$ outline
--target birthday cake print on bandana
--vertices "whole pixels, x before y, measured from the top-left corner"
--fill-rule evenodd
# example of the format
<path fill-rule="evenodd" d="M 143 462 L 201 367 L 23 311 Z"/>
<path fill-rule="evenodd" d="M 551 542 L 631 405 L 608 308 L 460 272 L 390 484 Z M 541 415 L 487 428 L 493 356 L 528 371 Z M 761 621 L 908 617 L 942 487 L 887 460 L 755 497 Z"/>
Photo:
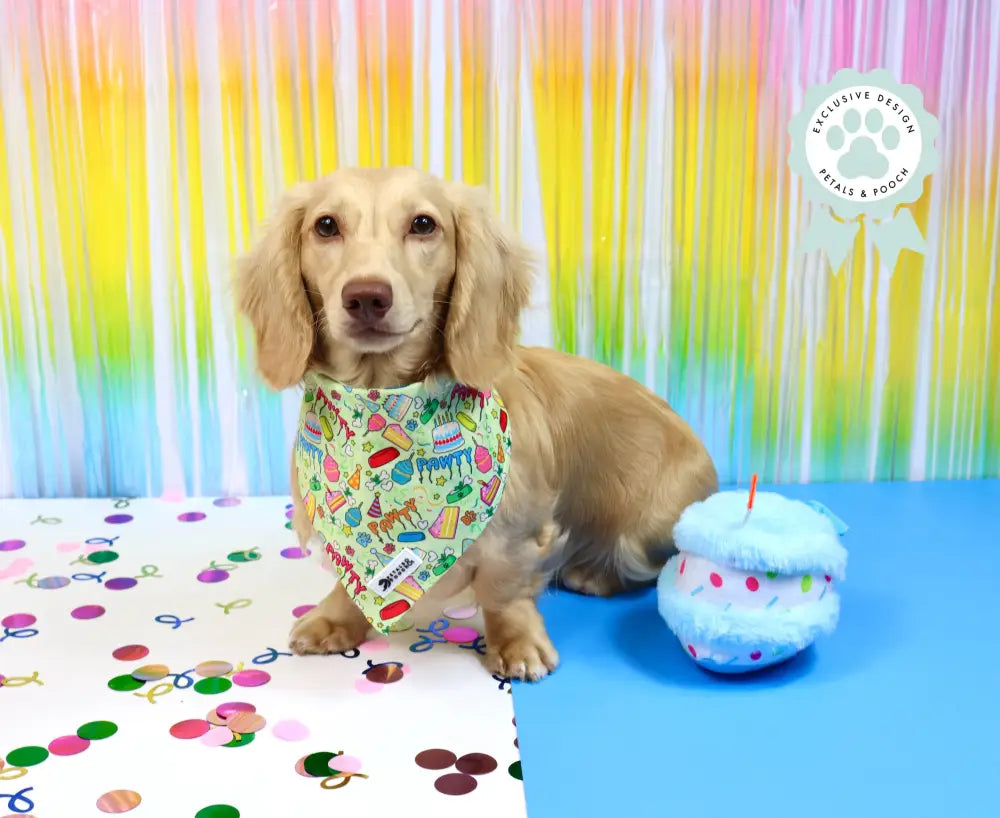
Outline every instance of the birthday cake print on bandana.
<path fill-rule="evenodd" d="M 508 473 L 511 442 L 508 416 L 500 396 L 448 381 L 413 384 L 397 388 L 361 390 L 313 373 L 307 376 L 295 448 L 299 490 L 314 529 L 320 534 L 341 583 L 374 627 L 384 633 L 457 562 L 485 528 L 500 504 Z"/>

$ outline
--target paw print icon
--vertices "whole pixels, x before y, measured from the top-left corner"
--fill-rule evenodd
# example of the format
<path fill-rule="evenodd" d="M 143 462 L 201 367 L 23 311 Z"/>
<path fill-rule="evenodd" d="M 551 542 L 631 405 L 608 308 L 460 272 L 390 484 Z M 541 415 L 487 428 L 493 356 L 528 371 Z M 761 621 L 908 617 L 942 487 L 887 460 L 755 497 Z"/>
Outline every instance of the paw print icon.
<path fill-rule="evenodd" d="M 870 108 L 863 115 L 859 108 L 850 107 L 844 112 L 841 124 L 830 127 L 827 132 L 826 143 L 832 153 L 840 154 L 836 166 L 840 176 L 850 180 L 866 177 L 879 180 L 886 175 L 890 168 L 889 156 L 900 146 L 900 133 L 896 126 L 887 123 L 879 108 Z"/>

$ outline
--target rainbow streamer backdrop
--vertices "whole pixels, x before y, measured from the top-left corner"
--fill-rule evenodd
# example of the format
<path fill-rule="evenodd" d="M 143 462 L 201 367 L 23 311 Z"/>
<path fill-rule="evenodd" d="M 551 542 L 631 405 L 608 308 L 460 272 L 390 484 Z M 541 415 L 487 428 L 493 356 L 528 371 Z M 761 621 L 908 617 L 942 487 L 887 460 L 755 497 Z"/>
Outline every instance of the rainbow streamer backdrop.
<path fill-rule="evenodd" d="M 247 331 L 233 316 L 228 285 L 232 259 L 285 185 L 345 165 L 412 164 L 492 188 L 498 207 L 545 259 L 523 339 L 593 356 L 636 376 L 667 397 L 707 441 L 724 481 L 743 480 L 754 470 L 766 481 L 1000 476 L 1000 331 L 996 317 L 1000 190 L 1000 1 L 658 2 L 654 0 L 464 0 L 353 2 L 274 0 L 0 0 L 0 496 L 286 492 L 288 451 L 298 395 L 272 396 L 254 377 Z M 899 80 L 917 85 L 941 123 L 940 164 L 913 213 L 929 244 L 926 257 L 906 252 L 890 272 L 863 238 L 836 276 L 817 254 L 801 255 L 796 245 L 811 211 L 787 165 L 787 124 L 808 88 L 846 66 L 889 69 Z"/>

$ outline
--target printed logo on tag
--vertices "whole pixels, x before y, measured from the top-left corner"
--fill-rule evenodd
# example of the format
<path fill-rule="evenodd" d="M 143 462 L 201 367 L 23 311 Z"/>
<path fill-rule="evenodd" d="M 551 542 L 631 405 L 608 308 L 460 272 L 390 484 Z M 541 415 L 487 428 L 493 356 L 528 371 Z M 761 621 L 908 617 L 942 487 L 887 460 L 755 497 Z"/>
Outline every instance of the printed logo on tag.
<path fill-rule="evenodd" d="M 372 579 L 368 584 L 370 588 L 383 597 L 392 592 L 399 584 L 418 570 L 422 563 L 421 559 L 412 551 L 404 548 L 397 557 Z"/>

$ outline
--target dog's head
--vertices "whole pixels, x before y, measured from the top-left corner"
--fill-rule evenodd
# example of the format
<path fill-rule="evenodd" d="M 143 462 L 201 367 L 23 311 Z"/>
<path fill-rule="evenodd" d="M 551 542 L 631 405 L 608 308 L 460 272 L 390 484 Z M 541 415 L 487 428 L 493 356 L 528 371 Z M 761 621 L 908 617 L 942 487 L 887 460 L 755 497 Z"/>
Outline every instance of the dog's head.
<path fill-rule="evenodd" d="M 267 383 L 278 390 L 298 383 L 311 366 L 359 386 L 394 386 L 441 371 L 470 386 L 486 389 L 510 363 L 521 310 L 528 304 L 531 280 L 530 255 L 519 239 L 499 222 L 483 190 L 446 182 L 411 168 L 339 170 L 318 180 L 299 185 L 287 193 L 260 237 L 238 264 L 235 285 L 239 308 L 250 320 L 256 334 L 258 367 Z"/>

